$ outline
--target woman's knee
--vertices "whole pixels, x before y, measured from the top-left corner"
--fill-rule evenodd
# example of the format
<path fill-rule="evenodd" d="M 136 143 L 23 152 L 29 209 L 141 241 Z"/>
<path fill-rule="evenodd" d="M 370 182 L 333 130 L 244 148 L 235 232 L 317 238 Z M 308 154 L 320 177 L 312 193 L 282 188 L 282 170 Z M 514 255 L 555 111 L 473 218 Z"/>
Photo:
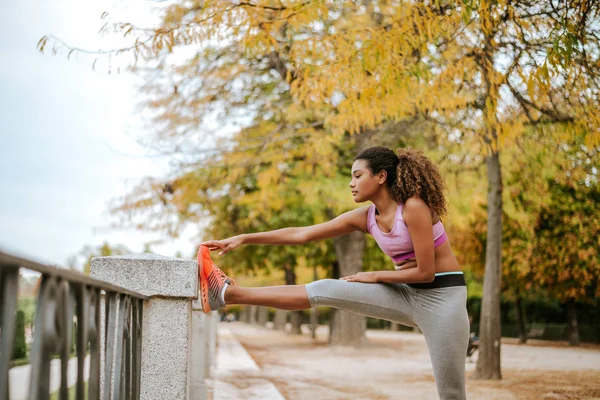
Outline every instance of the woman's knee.
<path fill-rule="evenodd" d="M 333 279 L 321 279 L 323 280 L 314 281 L 306 285 L 306 288 L 309 301 L 312 307 L 319 305 L 319 299 L 323 297 L 331 297 L 332 293 L 339 284 L 344 281 Z"/>

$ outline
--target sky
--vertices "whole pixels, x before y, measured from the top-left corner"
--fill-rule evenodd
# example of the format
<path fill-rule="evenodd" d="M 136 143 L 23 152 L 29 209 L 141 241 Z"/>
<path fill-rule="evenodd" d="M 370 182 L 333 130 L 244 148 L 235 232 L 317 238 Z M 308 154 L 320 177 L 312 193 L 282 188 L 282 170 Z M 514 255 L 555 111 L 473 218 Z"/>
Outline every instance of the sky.
<path fill-rule="evenodd" d="M 147 27 L 157 20 L 151 9 L 168 3 L 137 0 L 106 0 L 100 1 L 54 0 L 38 0 L 0 1 L 0 250 L 41 262 L 64 266 L 87 245 L 96 247 L 104 243 L 124 245 L 134 253 L 142 252 L 145 243 L 164 242 L 150 246 L 153 252 L 172 257 L 180 250 L 185 258 L 191 258 L 200 230 L 191 226 L 180 239 L 171 240 L 162 235 L 109 227 L 117 219 L 108 212 L 108 202 L 127 193 L 145 176 L 165 177 L 169 172 L 168 159 L 153 156 L 135 140 L 144 135 L 143 122 L 136 107 L 141 100 L 135 85 L 139 78 L 126 72 L 108 74 L 106 66 L 99 60 L 95 72 L 92 68 L 93 56 L 77 55 L 68 60 L 65 51 L 54 57 L 49 51 L 41 55 L 35 47 L 42 36 L 51 34 L 71 45 L 89 50 L 116 48 L 119 43 L 115 38 L 101 36 L 98 32 L 104 22 L 100 17 L 105 10 L 116 20 L 129 20 Z M 116 62 L 125 65 L 125 60 Z"/>

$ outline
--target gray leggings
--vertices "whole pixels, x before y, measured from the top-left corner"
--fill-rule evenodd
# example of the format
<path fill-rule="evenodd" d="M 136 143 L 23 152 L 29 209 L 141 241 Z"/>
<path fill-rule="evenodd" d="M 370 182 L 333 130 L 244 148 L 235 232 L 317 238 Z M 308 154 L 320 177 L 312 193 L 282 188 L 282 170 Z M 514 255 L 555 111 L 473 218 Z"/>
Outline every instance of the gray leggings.
<path fill-rule="evenodd" d="M 307 284 L 306 288 L 311 306 L 328 306 L 361 315 L 387 320 L 409 326 L 418 326 L 423 333 L 428 347 L 438 393 L 440 398 L 445 400 L 466 399 L 465 386 L 465 363 L 469 332 L 469 323 L 466 308 L 467 291 L 465 286 L 456 286 L 426 289 L 417 289 L 404 284 L 370 283 L 348 282 L 344 280 L 324 279 Z"/>

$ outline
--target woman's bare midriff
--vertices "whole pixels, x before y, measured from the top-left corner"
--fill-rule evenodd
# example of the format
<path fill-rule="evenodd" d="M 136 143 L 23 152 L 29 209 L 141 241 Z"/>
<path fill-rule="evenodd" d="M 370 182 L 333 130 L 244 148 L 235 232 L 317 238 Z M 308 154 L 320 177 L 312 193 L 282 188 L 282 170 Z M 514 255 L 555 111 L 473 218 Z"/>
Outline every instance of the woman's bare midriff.
<path fill-rule="evenodd" d="M 449 243 L 446 242 L 435 249 L 435 273 L 450 272 L 459 272 L 462 270 L 451 249 Z M 415 258 L 412 258 L 395 265 L 397 270 L 402 270 L 417 267 L 417 263 Z"/>

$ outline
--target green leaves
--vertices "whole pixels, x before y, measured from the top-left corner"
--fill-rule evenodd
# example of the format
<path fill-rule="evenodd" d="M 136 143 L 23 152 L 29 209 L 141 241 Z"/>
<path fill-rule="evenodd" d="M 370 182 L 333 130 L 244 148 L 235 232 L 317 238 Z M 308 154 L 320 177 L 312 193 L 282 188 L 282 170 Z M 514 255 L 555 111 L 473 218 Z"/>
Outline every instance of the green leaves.
<path fill-rule="evenodd" d="M 598 238 L 600 234 L 600 219 L 597 214 L 600 207 L 600 189 L 599 185 L 582 186 L 573 181 L 551 180 L 549 186 L 551 202 L 540 211 L 536 226 L 536 250 L 534 254 L 534 278 L 544 282 L 553 295 L 563 301 L 571 299 L 590 302 L 589 293 L 597 291 L 592 286 L 597 284 L 600 274 L 600 258 Z"/>

